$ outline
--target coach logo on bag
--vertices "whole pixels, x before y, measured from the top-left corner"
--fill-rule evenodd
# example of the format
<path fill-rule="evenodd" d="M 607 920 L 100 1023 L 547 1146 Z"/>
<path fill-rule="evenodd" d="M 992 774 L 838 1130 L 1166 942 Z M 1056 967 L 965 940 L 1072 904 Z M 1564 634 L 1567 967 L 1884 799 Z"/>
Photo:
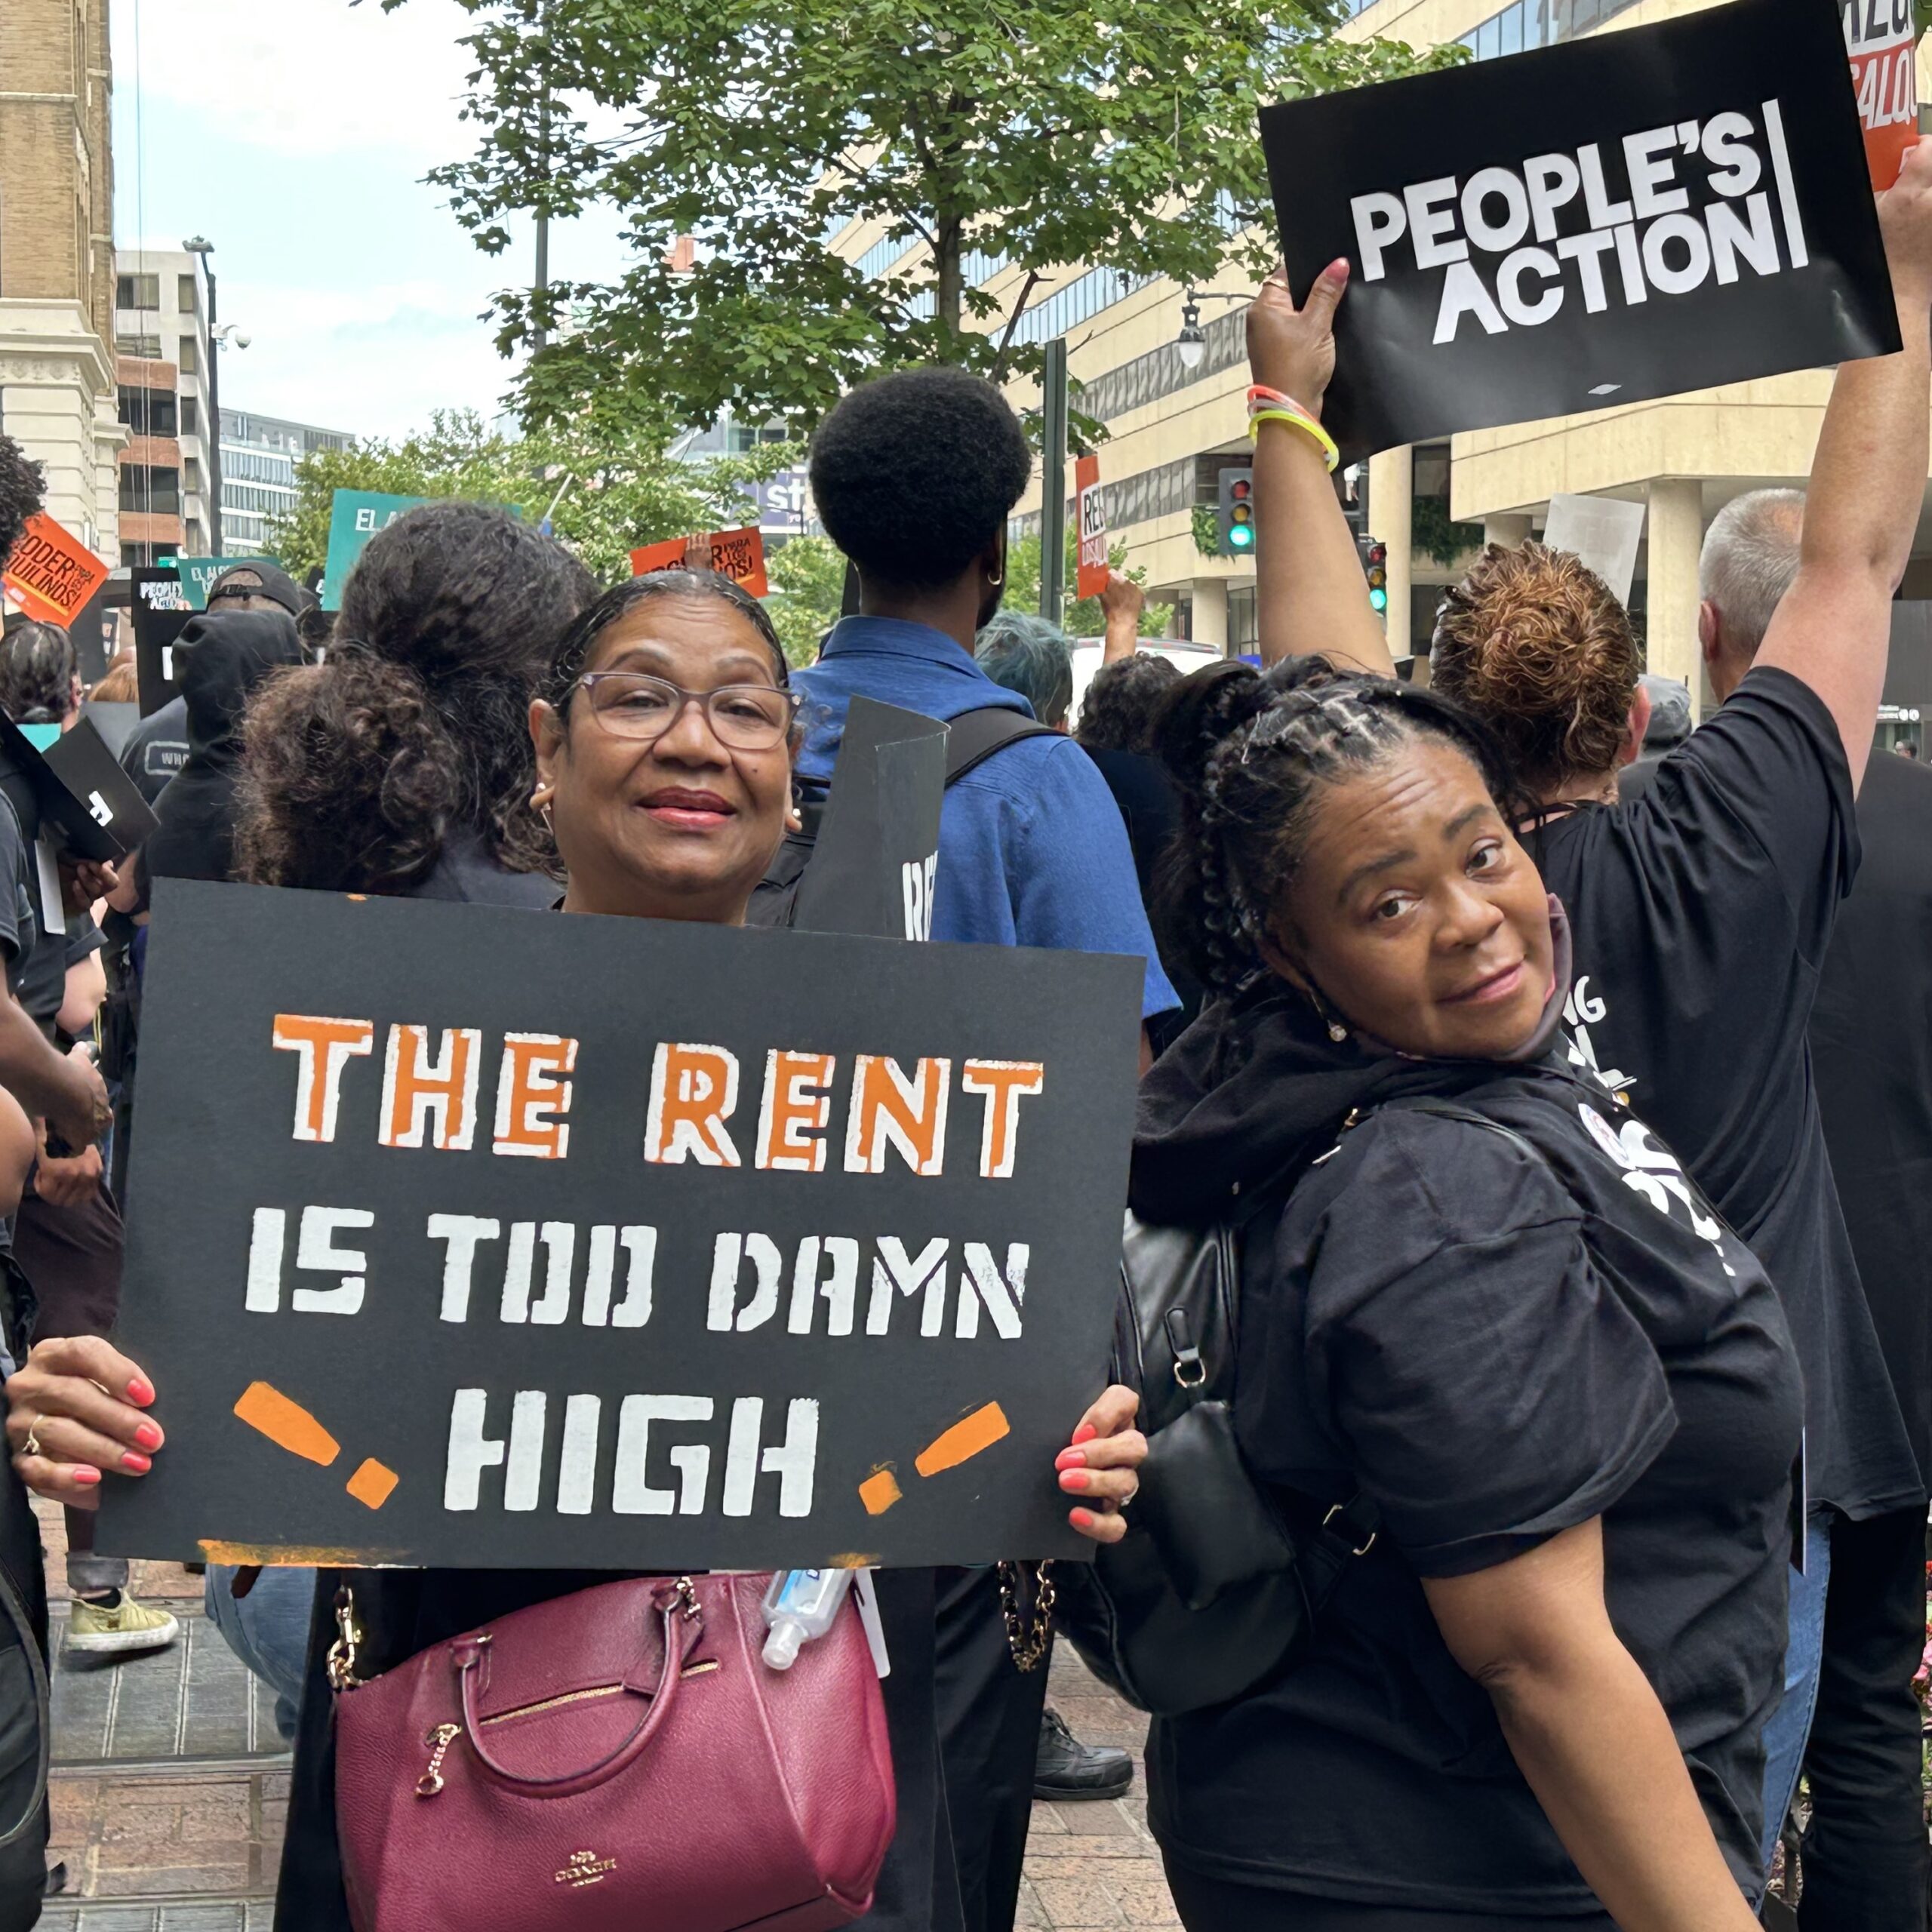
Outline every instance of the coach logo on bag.
<path fill-rule="evenodd" d="M 598 1883 L 617 1867 L 618 1860 L 614 1857 L 601 1858 L 592 1850 L 584 1850 L 572 1853 L 565 1867 L 554 1874 L 554 1882 L 577 1889 Z"/>

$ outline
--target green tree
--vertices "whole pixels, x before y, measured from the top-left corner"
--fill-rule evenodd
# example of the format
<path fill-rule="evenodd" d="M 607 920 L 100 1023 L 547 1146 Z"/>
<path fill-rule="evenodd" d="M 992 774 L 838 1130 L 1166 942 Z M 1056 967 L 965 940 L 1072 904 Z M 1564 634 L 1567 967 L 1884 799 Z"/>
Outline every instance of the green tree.
<path fill-rule="evenodd" d="M 765 605 L 784 646 L 789 662 L 797 668 L 814 663 L 823 634 L 838 620 L 841 605 L 846 567 L 844 557 L 826 537 L 802 535 L 792 537 L 768 554 L 767 574 L 771 588 Z"/>
<path fill-rule="evenodd" d="M 1033 534 L 1009 546 L 1005 601 L 1011 608 L 1032 611 L 1040 608 L 1041 538 Z M 1067 635 L 1075 638 L 1098 637 L 1104 632 L 1105 619 L 1098 598 L 1077 598 L 1072 595 L 1077 565 L 1077 538 L 1071 527 L 1067 530 L 1062 581 L 1067 587 L 1060 626 Z M 1164 636 L 1174 606 L 1150 602 L 1143 606 L 1138 624 L 1139 635 L 1149 639 Z M 1128 551 L 1124 543 L 1111 546 L 1109 560 L 1114 568 L 1121 568 Z M 1144 586 L 1148 573 L 1138 567 L 1127 574 Z"/>
<path fill-rule="evenodd" d="M 593 410 L 528 436 L 502 434 L 473 412 L 436 412 L 429 428 L 398 441 L 360 440 L 344 451 L 318 450 L 297 465 L 297 495 L 291 512 L 269 529 L 268 547 L 292 573 L 301 577 L 325 562 L 333 493 L 342 488 L 432 497 L 465 498 L 504 505 L 536 522 L 554 505 L 552 528 L 605 581 L 628 575 L 631 549 L 680 534 L 740 525 L 752 512 L 741 485 L 768 476 L 797 459 L 789 445 L 764 445 L 743 457 L 688 462 L 674 457 L 672 428 L 665 419 L 626 423 L 609 410 Z"/>
<path fill-rule="evenodd" d="M 490 253 L 509 245 L 509 219 L 535 210 L 568 217 L 601 202 L 623 211 L 630 266 L 619 280 L 503 294 L 499 343 L 507 352 L 549 334 L 521 380 L 527 420 L 561 420 L 595 395 L 648 395 L 687 424 L 709 423 L 729 403 L 743 419 L 779 416 L 808 428 L 855 379 L 883 368 L 938 361 L 967 365 L 999 381 L 1038 373 L 1044 346 L 1016 332 L 1025 308 L 1089 263 L 1131 277 L 1202 282 L 1232 259 L 1258 275 L 1275 252 L 1265 171 L 1254 129 L 1260 104 L 1358 85 L 1457 57 L 1335 38 L 1339 0 L 1287 0 L 1264 10 L 1188 9 L 1163 0 L 718 0 L 700 10 L 678 0 L 461 0 L 475 20 L 467 115 L 480 131 L 475 153 L 435 172 L 461 221 Z M 854 221 L 880 223 L 900 260 L 869 278 L 830 246 Z M 676 244 L 688 235 L 696 260 L 680 263 Z"/>

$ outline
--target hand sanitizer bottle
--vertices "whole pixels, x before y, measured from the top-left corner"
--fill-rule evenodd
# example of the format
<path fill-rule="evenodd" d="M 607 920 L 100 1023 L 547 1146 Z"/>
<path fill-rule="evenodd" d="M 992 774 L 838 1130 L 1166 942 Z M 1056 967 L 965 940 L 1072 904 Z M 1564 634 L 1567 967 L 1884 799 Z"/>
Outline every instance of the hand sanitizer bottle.
<path fill-rule="evenodd" d="M 761 1654 L 767 1666 L 778 1670 L 789 1669 L 804 1642 L 823 1635 L 830 1629 L 851 1586 L 852 1572 L 841 1569 L 806 1569 L 777 1573 L 763 1601 L 769 1633 Z"/>

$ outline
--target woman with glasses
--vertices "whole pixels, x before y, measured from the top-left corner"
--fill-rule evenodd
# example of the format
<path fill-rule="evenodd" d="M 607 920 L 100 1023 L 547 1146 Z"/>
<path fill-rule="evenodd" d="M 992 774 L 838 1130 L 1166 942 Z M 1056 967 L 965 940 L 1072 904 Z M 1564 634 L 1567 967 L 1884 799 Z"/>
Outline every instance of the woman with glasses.
<path fill-rule="evenodd" d="M 633 580 L 607 593 L 565 627 L 525 713 L 534 769 L 526 805 L 552 833 L 566 877 L 562 912 L 740 924 L 789 820 L 798 708 L 781 648 L 763 608 L 733 583 L 710 573 L 675 571 Z M 949 1843 L 943 1828 L 933 1703 L 934 1597 L 931 1571 L 881 1572 L 878 1593 L 893 1667 L 884 1687 L 898 1786 L 899 1830 L 864 1924 L 872 1932 L 955 1932 L 961 1923 Z M 98 1392 L 145 1380 L 137 1366 L 100 1342 L 43 1351 L 8 1383 L 10 1438 L 22 1477 L 39 1492 L 88 1507 L 106 1475 L 143 1475 L 157 1451 L 142 1447 L 165 1417 L 165 1391 L 145 1408 Z M 349 1932 L 336 1830 L 336 1789 L 328 1694 L 321 1669 L 339 1573 L 324 1571 L 319 1578 L 276 1915 L 279 1932 Z M 386 1571 L 353 1573 L 371 1669 L 390 1669 L 416 1652 L 520 1608 L 611 1580 L 610 1571 Z M 1083 1466 L 1040 1474 L 1069 1493 L 1073 1526 L 1099 1542 L 1117 1540 L 1145 1442 L 1133 1429 L 1134 1397 L 1115 1389 L 1080 1420 L 1094 1432 L 1076 1450 Z M 23 1453 L 30 1433 L 42 1454 Z"/>

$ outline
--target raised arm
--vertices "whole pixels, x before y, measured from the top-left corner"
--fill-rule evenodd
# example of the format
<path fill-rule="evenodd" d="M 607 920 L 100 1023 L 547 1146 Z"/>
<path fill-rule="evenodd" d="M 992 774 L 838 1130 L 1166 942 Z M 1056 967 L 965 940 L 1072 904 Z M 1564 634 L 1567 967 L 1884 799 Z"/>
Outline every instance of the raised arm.
<path fill-rule="evenodd" d="M 1928 469 L 1928 343 L 1932 341 L 1932 142 L 1921 141 L 1908 152 L 1897 183 L 1880 198 L 1880 213 L 1904 348 L 1897 355 L 1848 362 L 1839 367 L 1816 452 L 1804 519 L 1800 570 L 1773 617 L 1756 663 L 1781 668 L 1810 687 L 1834 715 L 1844 749 L 1855 792 L 1861 782 L 1872 741 L 1888 655 L 1891 601 L 1905 570 L 1918 522 Z"/>
<path fill-rule="evenodd" d="M 1291 657 L 1321 654 L 1337 663 L 1387 677 L 1395 672 L 1383 626 L 1370 606 L 1361 561 L 1318 445 L 1303 429 L 1270 420 L 1260 425 L 1254 463 L 1257 525 L 1257 623 L 1260 653 L 1264 667 Z M 1338 260 L 1318 276 L 1303 309 L 1297 310 L 1281 267 L 1268 278 L 1247 312 L 1247 345 L 1254 382 L 1290 396 L 1317 418 L 1336 360 L 1333 318 L 1347 284 L 1348 263 Z"/>
<path fill-rule="evenodd" d="M 1424 1580 L 1426 1595 L 1451 1654 L 1490 1695 L 1512 1755 L 1570 1856 L 1623 1932 L 1752 1932 L 1757 1922 L 1718 1850 L 1657 1694 L 1613 1629 L 1604 1600 L 1601 1520 L 1592 1519 L 1510 1561 L 1466 1577 Z"/>

